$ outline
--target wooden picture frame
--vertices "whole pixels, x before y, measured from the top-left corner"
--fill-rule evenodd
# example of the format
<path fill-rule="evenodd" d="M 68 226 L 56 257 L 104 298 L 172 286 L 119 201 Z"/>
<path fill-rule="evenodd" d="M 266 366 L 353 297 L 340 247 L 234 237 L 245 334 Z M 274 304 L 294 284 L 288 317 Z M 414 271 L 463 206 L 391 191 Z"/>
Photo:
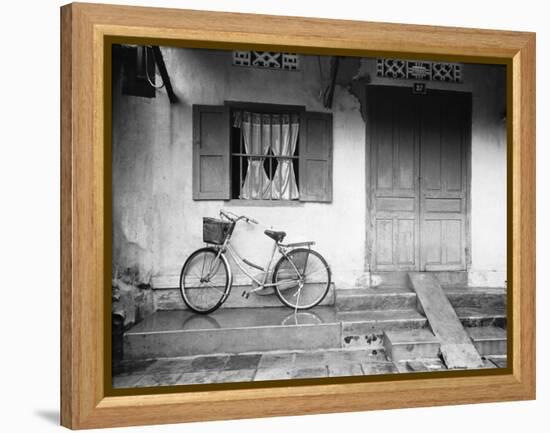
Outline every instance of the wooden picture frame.
<path fill-rule="evenodd" d="M 61 407 L 61 424 L 72 429 L 335 412 L 535 399 L 535 37 L 532 33 L 255 15 L 75 3 L 61 7 Z M 145 39 L 187 47 L 245 48 L 255 47 L 306 53 L 363 56 L 383 55 L 482 63 L 506 64 L 508 84 L 507 120 L 508 124 L 508 241 L 509 367 L 496 374 L 469 374 L 465 372 L 449 372 L 445 374 L 384 376 L 368 380 L 339 382 L 307 381 L 298 386 L 286 383 L 228 389 L 125 395 L 109 395 L 106 376 L 109 371 L 108 353 L 110 301 L 104 288 L 110 284 L 110 262 L 105 240 L 110 239 L 109 200 L 105 199 L 111 177 L 105 161 L 104 139 L 111 131 L 105 116 L 105 69 L 107 48 L 117 37 L 137 40 Z"/>

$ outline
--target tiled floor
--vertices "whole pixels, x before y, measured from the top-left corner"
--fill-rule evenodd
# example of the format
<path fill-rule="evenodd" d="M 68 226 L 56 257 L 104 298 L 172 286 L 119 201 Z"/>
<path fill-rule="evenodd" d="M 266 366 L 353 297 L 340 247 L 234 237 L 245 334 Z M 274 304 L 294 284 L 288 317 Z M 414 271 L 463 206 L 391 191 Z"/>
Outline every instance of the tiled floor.
<path fill-rule="evenodd" d="M 387 360 L 384 352 L 379 350 L 327 350 L 329 351 L 291 352 L 229 355 L 225 354 L 140 361 L 123 361 L 114 367 L 113 388 L 125 388 L 214 383 L 243 382 L 288 379 L 371 375 L 412 372 L 439 371 L 447 369 L 440 360 L 426 360 L 404 361 L 396 363 Z M 485 368 L 500 368 L 506 366 L 506 357 L 494 357 L 485 361 Z"/>

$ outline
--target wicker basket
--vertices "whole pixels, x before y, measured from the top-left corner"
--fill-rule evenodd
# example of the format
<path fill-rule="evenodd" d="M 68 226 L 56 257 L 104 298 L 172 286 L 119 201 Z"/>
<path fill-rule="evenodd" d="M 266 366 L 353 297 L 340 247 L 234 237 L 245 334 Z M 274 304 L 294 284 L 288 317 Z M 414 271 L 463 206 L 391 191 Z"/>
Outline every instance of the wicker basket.
<path fill-rule="evenodd" d="M 229 232 L 231 225 L 231 223 L 217 219 L 208 217 L 203 217 L 203 242 L 207 243 L 220 245 L 223 244 Z"/>

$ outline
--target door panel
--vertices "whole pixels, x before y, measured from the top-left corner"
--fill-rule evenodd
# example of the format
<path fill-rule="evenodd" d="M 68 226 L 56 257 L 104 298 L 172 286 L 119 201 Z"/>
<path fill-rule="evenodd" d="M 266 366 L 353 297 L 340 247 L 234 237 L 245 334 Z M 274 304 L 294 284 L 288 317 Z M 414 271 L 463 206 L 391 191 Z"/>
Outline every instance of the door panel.
<path fill-rule="evenodd" d="M 423 250 L 424 264 L 438 264 L 442 262 L 441 237 L 441 220 L 425 220 L 423 226 L 423 231 L 424 235 L 422 240 L 424 249 Z"/>
<path fill-rule="evenodd" d="M 466 270 L 466 164 L 466 145 L 464 141 L 468 109 L 466 96 L 457 92 L 436 92 L 423 96 L 420 108 L 420 225 L 420 270 Z"/>
<path fill-rule="evenodd" d="M 415 219 L 397 219 L 397 226 L 398 231 L 397 236 L 397 265 L 413 266 L 415 263 L 415 236 L 414 238 L 415 230 L 414 226 L 415 224 Z"/>
<path fill-rule="evenodd" d="M 402 89 L 384 88 L 369 89 L 370 106 L 372 155 L 370 168 L 371 180 L 370 202 L 373 211 L 372 215 L 370 235 L 371 266 L 377 270 L 415 270 L 419 267 L 418 242 L 418 169 L 415 116 L 412 93 L 402 93 Z"/>
<path fill-rule="evenodd" d="M 378 218 L 376 221 L 376 264 L 380 266 L 393 264 L 393 227 L 394 223 L 392 219 L 386 219 Z"/>
<path fill-rule="evenodd" d="M 462 270 L 466 268 L 467 178 L 466 153 L 468 149 L 470 101 L 469 95 L 456 92 L 431 92 L 426 95 L 413 95 L 409 88 L 372 86 L 367 89 L 368 113 L 371 148 L 369 206 L 371 213 L 371 223 L 368 231 L 370 264 L 373 271 L 442 270 Z"/>

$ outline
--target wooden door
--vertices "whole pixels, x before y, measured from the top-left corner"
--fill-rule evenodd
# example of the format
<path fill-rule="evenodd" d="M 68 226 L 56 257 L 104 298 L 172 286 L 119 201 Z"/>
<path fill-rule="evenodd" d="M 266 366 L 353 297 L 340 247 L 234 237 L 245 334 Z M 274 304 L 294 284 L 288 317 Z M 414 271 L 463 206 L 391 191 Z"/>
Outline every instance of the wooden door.
<path fill-rule="evenodd" d="M 419 236 L 418 147 L 417 122 L 412 92 L 408 89 L 388 87 L 374 87 L 367 90 L 368 111 L 371 143 L 371 179 L 370 206 L 372 215 L 370 230 L 371 268 L 378 271 L 401 270 L 419 270 L 418 240 Z"/>
<path fill-rule="evenodd" d="M 368 193 L 368 207 L 370 211 L 370 223 L 367 230 L 369 265 L 372 271 L 455 270 L 466 269 L 467 182 L 466 145 L 469 138 L 469 114 L 468 95 L 456 92 L 432 92 L 426 95 L 414 95 L 410 88 L 370 86 L 367 91 L 368 117 L 370 147 L 370 187 Z"/>
<path fill-rule="evenodd" d="M 470 99 L 468 94 L 456 92 L 435 92 L 422 97 L 419 111 L 420 121 L 420 270 L 466 270 L 467 228 L 467 158 L 469 135 Z"/>

